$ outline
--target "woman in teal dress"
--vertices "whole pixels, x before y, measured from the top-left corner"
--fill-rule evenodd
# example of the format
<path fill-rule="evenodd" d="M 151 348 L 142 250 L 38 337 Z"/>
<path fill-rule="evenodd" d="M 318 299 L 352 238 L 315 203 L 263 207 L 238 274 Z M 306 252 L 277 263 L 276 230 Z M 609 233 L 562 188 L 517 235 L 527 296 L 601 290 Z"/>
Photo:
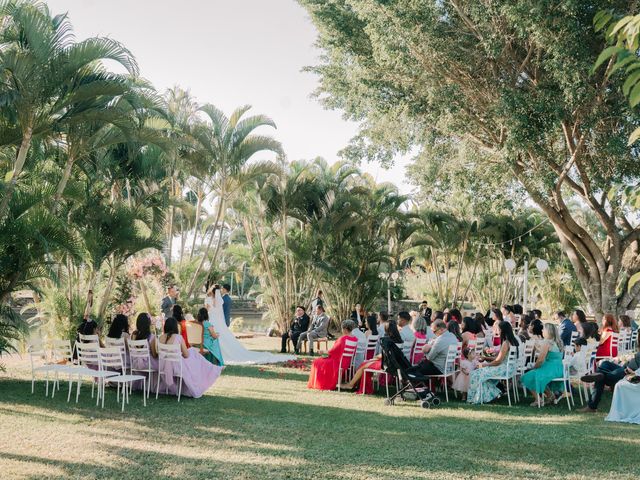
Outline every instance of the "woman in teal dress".
<path fill-rule="evenodd" d="M 498 325 L 498 331 L 501 342 L 500 350 L 496 358 L 480 365 L 477 369 L 470 372 L 470 380 L 467 398 L 467 403 L 480 404 L 490 402 L 499 396 L 501 392 L 497 385 L 499 381 L 490 379 L 493 377 L 502 376 L 508 373 L 513 374 L 517 364 L 509 365 L 507 363 L 511 346 L 518 348 L 519 342 L 513 333 L 511 323 L 507 321 L 500 321 Z"/>
<path fill-rule="evenodd" d="M 559 391 L 564 390 L 563 382 L 552 382 L 552 380 L 563 376 L 563 365 L 562 361 L 563 357 L 563 345 L 558 332 L 557 325 L 550 323 L 545 323 L 543 331 L 543 340 L 540 344 L 540 348 L 538 357 L 532 370 L 528 371 L 522 376 L 521 381 L 524 387 L 530 390 L 534 393 L 534 401 L 531 406 L 544 405 L 544 393 L 548 386 L 552 389 L 548 391 L 549 398 L 552 398 L 551 391 Z"/>
<path fill-rule="evenodd" d="M 212 324 L 208 320 L 208 312 L 206 308 L 200 308 L 197 316 L 197 320 L 203 328 L 202 348 L 208 352 L 201 351 L 207 360 L 208 360 L 215 365 L 224 366 L 224 363 L 217 334 Z"/>

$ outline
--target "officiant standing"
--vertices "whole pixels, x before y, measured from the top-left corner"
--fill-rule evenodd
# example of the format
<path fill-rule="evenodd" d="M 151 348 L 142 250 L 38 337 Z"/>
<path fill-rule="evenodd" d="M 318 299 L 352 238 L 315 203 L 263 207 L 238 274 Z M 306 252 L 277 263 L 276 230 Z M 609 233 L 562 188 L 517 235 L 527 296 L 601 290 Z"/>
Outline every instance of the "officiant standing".
<path fill-rule="evenodd" d="M 163 314 L 165 319 L 171 317 L 173 308 L 177 301 L 178 291 L 175 285 L 168 285 L 166 295 L 162 300 L 160 309 Z"/>
<path fill-rule="evenodd" d="M 229 293 L 230 293 L 231 287 L 229 284 L 222 284 L 222 289 L 223 311 L 226 325 L 229 327 L 231 322 L 231 316 L 232 300 Z"/>

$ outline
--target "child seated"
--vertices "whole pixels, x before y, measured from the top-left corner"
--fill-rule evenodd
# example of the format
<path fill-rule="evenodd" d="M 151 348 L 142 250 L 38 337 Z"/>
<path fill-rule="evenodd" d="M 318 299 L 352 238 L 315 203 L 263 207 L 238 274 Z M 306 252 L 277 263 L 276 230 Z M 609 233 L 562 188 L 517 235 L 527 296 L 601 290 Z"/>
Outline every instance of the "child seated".
<path fill-rule="evenodd" d="M 570 360 L 570 374 L 575 375 L 584 376 L 587 372 L 587 363 L 589 359 L 586 356 L 587 349 L 583 348 L 587 346 L 587 341 L 583 338 L 580 337 L 575 340 L 573 344 L 575 352 Z"/>
<path fill-rule="evenodd" d="M 469 388 L 470 373 L 478 367 L 478 361 L 475 353 L 475 349 L 465 348 L 462 353 L 462 358 L 460 362 L 460 371 L 452 384 L 453 389 L 462 393 L 462 400 L 465 401 L 467 392 Z"/>

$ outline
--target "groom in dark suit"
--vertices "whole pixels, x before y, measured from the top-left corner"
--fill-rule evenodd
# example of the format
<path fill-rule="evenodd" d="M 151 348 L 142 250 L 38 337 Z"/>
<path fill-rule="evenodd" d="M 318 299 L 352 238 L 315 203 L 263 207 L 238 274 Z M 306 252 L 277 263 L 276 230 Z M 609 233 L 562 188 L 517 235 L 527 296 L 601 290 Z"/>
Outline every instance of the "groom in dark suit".
<path fill-rule="evenodd" d="M 231 316 L 232 300 L 229 294 L 232 287 L 228 284 L 223 284 L 221 289 L 223 304 L 223 310 L 225 322 L 228 328 L 230 326 L 231 320 Z"/>
<path fill-rule="evenodd" d="M 297 306 L 295 316 L 291 323 L 289 330 L 282 335 L 281 353 L 286 353 L 287 341 L 290 338 L 295 349 L 296 348 L 298 339 L 301 333 L 308 330 L 310 318 L 306 313 L 304 306 Z"/>

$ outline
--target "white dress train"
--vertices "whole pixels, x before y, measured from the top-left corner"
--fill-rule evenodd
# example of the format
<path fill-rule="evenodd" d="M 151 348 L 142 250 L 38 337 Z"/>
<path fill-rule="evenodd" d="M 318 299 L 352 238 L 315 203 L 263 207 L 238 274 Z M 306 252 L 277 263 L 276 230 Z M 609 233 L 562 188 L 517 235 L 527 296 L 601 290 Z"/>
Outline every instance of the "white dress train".
<path fill-rule="evenodd" d="M 208 311 L 210 321 L 219 337 L 219 343 L 225 365 L 240 365 L 263 364 L 279 363 L 295 359 L 295 355 L 277 354 L 266 352 L 248 350 L 239 342 L 227 326 L 225 322 L 223 308 L 223 300 L 219 290 L 216 290 L 215 297 L 215 301 L 212 297 L 206 296 L 205 305 Z"/>

